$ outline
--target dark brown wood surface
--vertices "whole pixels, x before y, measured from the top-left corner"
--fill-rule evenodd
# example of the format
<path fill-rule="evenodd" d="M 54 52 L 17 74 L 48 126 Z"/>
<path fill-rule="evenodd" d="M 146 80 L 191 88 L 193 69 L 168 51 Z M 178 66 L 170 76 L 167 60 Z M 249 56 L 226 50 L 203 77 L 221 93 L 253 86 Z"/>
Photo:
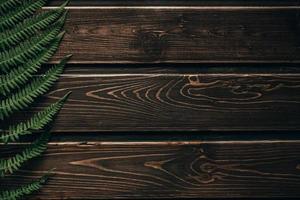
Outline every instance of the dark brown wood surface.
<path fill-rule="evenodd" d="M 177 5 L 184 6 L 299 6 L 299 0 L 71 0 L 68 6 L 108 6 L 112 5 L 121 6 L 135 5 L 142 6 L 153 6 L 170 5 L 175 6 L 173 5 L 179 6 Z M 51 0 L 48 2 L 48 6 L 57 6 L 63 3 L 65 0 Z"/>
<path fill-rule="evenodd" d="M 43 158 L 37 160 L 21 172 L 22 175 L 15 175 L 7 180 L 10 185 L 20 184 L 40 175 L 51 168 L 55 168 L 55 175 L 38 194 L 31 199 L 70 199 L 147 198 L 199 197 L 203 198 L 264 197 L 298 197 L 300 193 L 300 141 L 270 141 L 233 141 L 221 142 L 217 141 L 211 142 L 200 141 L 180 142 L 163 142 L 147 143 L 139 142 L 131 143 L 117 142 L 113 143 L 109 142 L 103 143 L 99 142 L 81 143 L 58 143 L 52 142 Z M 1 155 L 8 155 L 12 149 L 1 149 Z"/>
<path fill-rule="evenodd" d="M 71 90 L 71 96 L 60 113 L 54 125 L 54 132 L 94 132 L 117 131 L 235 131 L 259 131 L 282 130 L 296 131 L 300 128 L 300 73 L 276 73 L 272 74 L 266 73 L 197 73 L 196 69 L 192 73 L 182 72 L 177 68 L 170 68 L 166 71 L 162 68 L 108 68 L 101 70 L 100 67 L 68 70 L 61 78 L 56 86 L 48 96 L 48 100 L 41 105 L 45 106 L 54 99 L 58 99 Z"/>
<path fill-rule="evenodd" d="M 109 7 L 87 6 L 83 7 L 69 7 L 70 10 L 66 25 L 67 32 L 59 52 L 52 62 L 57 62 L 62 55 L 73 54 L 70 63 L 149 63 L 160 62 L 183 63 L 190 62 L 194 63 L 205 62 L 215 63 L 234 62 L 294 62 L 299 63 L 300 59 L 299 20 L 300 7 L 294 6 L 273 7 L 269 6 L 242 6 L 238 7 L 222 6 L 209 7 L 197 6 L 190 6 L 136 7 L 132 6 L 122 7 L 115 6 Z"/>
<path fill-rule="evenodd" d="M 66 54 L 74 54 L 67 69 L 51 92 L 37 104 L 37 110 L 43 108 L 72 90 L 72 94 L 53 125 L 53 138 L 44 156 L 29 163 L 18 173 L 0 180 L 0 188 L 10 188 L 40 176 L 50 169 L 55 168 L 55 174 L 40 192 L 33 195 L 31 199 L 53 199 L 164 198 L 283 198 L 300 196 L 300 72 L 300 0 L 200 0 L 140 0 L 72 0 L 67 8 L 69 12 L 65 28 L 67 32 L 58 53 L 49 63 L 55 63 Z M 23 143 L 17 143 L 6 146 L 0 145 L 0 158 L 11 155 L 13 150 L 19 150 Z M 51 0 L 44 10 L 52 9 L 62 3 L 62 0 Z M 11 120 L 21 120 L 32 111 L 26 111 L 18 115 L 12 116 Z M 22 138 L 21 142 L 28 142 L 32 137 Z M 4 122 L 0 125 L 1 129 L 8 125 Z"/>

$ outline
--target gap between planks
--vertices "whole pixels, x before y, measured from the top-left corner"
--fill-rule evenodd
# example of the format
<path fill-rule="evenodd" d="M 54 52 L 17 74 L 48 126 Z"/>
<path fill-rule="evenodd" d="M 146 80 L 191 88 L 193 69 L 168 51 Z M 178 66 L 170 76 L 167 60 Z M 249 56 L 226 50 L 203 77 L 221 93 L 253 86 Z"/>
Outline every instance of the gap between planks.
<path fill-rule="evenodd" d="M 64 8 L 69 9 L 105 9 L 109 10 L 122 9 L 132 9 L 151 10 L 162 9 L 175 10 L 179 9 L 192 10 L 243 10 L 274 10 L 278 9 L 282 10 L 299 9 L 300 9 L 300 6 L 67 6 Z M 47 7 L 43 7 L 43 9 L 56 9 L 60 7 L 58 6 L 45 6 Z"/>
<path fill-rule="evenodd" d="M 116 141 L 108 142 L 95 141 L 91 142 L 49 142 L 48 145 L 53 145 L 58 146 L 63 145 L 67 145 L 94 146 L 96 145 L 103 146 L 117 145 L 124 146 L 137 146 L 135 145 L 141 146 L 145 145 L 162 146 L 166 145 L 169 146 L 183 146 L 192 145 L 213 144 L 272 144 L 281 143 L 279 144 L 286 143 L 300 143 L 300 140 L 255 140 L 247 141 L 243 140 L 221 141 L 216 140 L 214 141 L 202 141 L 198 140 L 200 141 L 181 141 L 177 142 L 167 141 L 160 141 L 138 142 L 114 142 Z M 24 142 L 22 143 L 9 143 L 9 145 L 26 145 L 31 143 Z M 0 143 L 0 146 L 5 144 Z"/>
<path fill-rule="evenodd" d="M 262 76 L 270 77 L 277 76 L 291 76 L 296 77 L 300 76 L 300 73 L 244 73 L 239 74 L 237 73 L 210 73 L 200 73 L 197 72 L 193 73 L 132 73 L 120 74 L 116 73 L 108 74 L 76 74 L 68 73 L 60 75 L 62 77 L 122 77 L 127 76 L 125 77 L 138 76 L 143 76 L 147 77 L 154 76 L 152 77 L 163 76 L 169 77 L 188 76 L 195 76 L 195 75 L 199 76 L 203 75 L 204 76 L 213 76 L 220 77 L 224 76 L 224 77 L 228 76 L 237 77 L 243 77 Z"/>

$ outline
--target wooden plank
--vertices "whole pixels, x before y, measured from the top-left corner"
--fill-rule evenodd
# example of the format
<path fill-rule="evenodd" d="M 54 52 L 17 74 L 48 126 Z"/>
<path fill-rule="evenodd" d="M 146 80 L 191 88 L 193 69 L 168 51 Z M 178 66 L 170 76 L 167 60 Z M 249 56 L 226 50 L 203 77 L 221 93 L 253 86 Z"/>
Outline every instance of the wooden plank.
<path fill-rule="evenodd" d="M 81 69 L 71 68 L 63 75 L 57 85 L 39 107 L 44 107 L 69 91 L 73 92 L 58 117 L 54 127 L 55 132 L 70 132 L 137 131 L 264 131 L 283 130 L 296 131 L 300 129 L 300 73 L 294 73 L 213 73 L 181 72 L 179 67 L 166 70 L 158 68 L 149 69 L 124 67 L 118 68 L 97 67 Z M 22 116 L 13 116 L 13 120 L 21 120 Z"/>
<path fill-rule="evenodd" d="M 56 168 L 56 174 L 39 193 L 32 197 L 32 199 L 83 199 L 134 198 L 181 198 L 185 197 L 194 198 L 208 198 L 277 197 L 298 197 L 300 193 L 300 166 L 300 141 L 229 141 L 225 142 L 219 141 L 212 142 L 198 141 L 190 141 L 188 142 L 136 142 L 132 143 L 120 142 L 113 143 L 109 142 L 71 143 L 51 143 L 47 152 L 42 158 L 33 162 L 18 174 L 1 181 L 3 188 L 26 182 L 52 168 Z M 10 147 L 0 151 L 2 156 L 7 156 L 11 151 Z"/>
<path fill-rule="evenodd" d="M 95 7 L 69 7 L 70 11 L 66 24 L 67 33 L 59 51 L 51 62 L 57 62 L 63 55 L 73 54 L 70 63 L 155 63 L 159 62 L 176 63 L 193 63 L 206 62 L 215 63 L 280 62 L 300 62 L 299 24 L 299 7 L 263 7 L 259 6 L 249 7 L 214 7 L 188 6 L 136 7 L 132 6 L 122 7 L 115 6 L 103 7 Z"/>
<path fill-rule="evenodd" d="M 181 5 L 198 6 L 225 6 L 223 5 L 230 6 L 295 6 L 299 5 L 299 1 L 297 0 L 242 0 L 244 1 L 238 0 L 203 0 L 199 1 L 191 0 L 71 0 L 68 6 L 112 6 L 110 5 L 125 6 L 131 5 L 138 6 L 155 6 L 168 5 L 177 6 Z M 61 5 L 65 0 L 51 0 L 48 2 L 48 6 L 54 6 Z"/>

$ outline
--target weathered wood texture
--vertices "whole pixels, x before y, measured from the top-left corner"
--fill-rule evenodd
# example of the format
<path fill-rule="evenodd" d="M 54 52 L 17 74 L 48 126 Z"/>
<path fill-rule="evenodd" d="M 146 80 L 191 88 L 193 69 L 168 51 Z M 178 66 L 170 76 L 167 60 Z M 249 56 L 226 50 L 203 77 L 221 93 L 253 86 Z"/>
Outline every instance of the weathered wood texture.
<path fill-rule="evenodd" d="M 96 142 L 81 144 L 52 143 L 44 156 L 34 162 L 18 175 L 8 178 L 6 182 L 11 186 L 25 182 L 52 168 L 56 168 L 56 174 L 33 199 L 66 199 L 135 198 L 198 197 L 205 198 L 262 197 L 298 197 L 300 193 L 300 141 L 294 141 L 277 142 L 267 141 L 234 142 L 185 142 L 171 143 L 167 142 L 151 143 L 106 143 Z M 10 153 L 11 149 L 0 150 L 2 156 Z"/>
<path fill-rule="evenodd" d="M 293 6 L 280 8 L 272 7 L 217 7 L 203 7 L 199 6 L 189 7 L 176 7 L 172 6 L 160 7 L 128 7 L 71 7 L 66 25 L 67 32 L 59 52 L 52 62 L 56 62 L 62 55 L 73 53 L 70 63 L 142 63 L 165 62 L 177 63 L 196 62 L 208 62 L 213 63 L 222 62 L 300 62 L 300 48 L 299 31 L 300 24 L 299 7 Z"/>
<path fill-rule="evenodd" d="M 300 72 L 298 66 L 290 63 L 300 63 L 300 9 L 298 0 L 279 1 L 255 0 L 242 1 L 238 0 L 187 1 L 151 0 L 146 1 L 128 0 L 124 1 L 72 0 L 69 5 L 69 14 L 65 28 L 67 32 L 59 51 L 51 62 L 55 64 L 64 54 L 73 54 L 69 67 L 51 93 L 37 105 L 41 109 L 69 91 L 73 93 L 53 124 L 54 140 L 44 156 L 28 164 L 21 172 L 8 177 L 0 182 L 0 188 L 12 187 L 26 182 L 52 168 L 56 168 L 56 174 L 40 192 L 30 199 L 82 199 L 133 198 L 209 198 L 300 197 L 300 191 L 300 105 Z M 232 70 L 230 64 L 219 70 L 206 70 L 207 63 L 241 63 L 237 70 Z M 22 144 L 15 144 L 8 147 L 0 146 L 0 158 L 10 155 L 13 150 L 18 150 Z M 290 68 L 273 67 L 265 71 L 258 68 L 265 68 L 263 63 L 284 63 Z M 50 9 L 60 4 L 62 0 L 53 0 L 43 9 Z M 117 65 L 108 65 L 104 63 L 137 63 L 133 66 Z M 25 113 L 11 118 L 14 120 L 23 120 Z M 192 67 L 182 63 L 206 63 Z M 285 140 L 275 135 L 281 129 Z M 159 68 L 153 68 L 153 63 L 162 63 Z M 245 63 L 256 63 L 248 65 L 242 69 Z M 5 122 L 0 124 L 1 128 L 6 126 Z M 77 65 L 81 63 L 95 65 Z"/>
<path fill-rule="evenodd" d="M 238 74 L 226 73 L 194 73 L 176 72 L 176 68 L 170 69 L 166 72 L 162 69 L 126 68 L 101 70 L 96 68 L 91 68 L 72 70 L 67 71 L 61 78 L 56 86 L 48 96 L 48 100 L 40 105 L 45 106 L 52 100 L 60 98 L 69 91 L 73 92 L 60 113 L 54 125 L 54 131 L 61 132 L 142 131 L 216 131 L 256 131 L 287 130 L 294 131 L 300 129 L 300 73 L 277 73 L 273 74 L 245 73 Z"/>
<path fill-rule="evenodd" d="M 179 6 L 177 5 L 186 6 L 299 6 L 299 0 L 71 0 L 68 6 L 112 6 L 110 5 L 118 6 L 127 6 L 132 5 L 137 6 L 135 5 L 142 6 L 157 6 L 166 5 Z M 51 0 L 48 2 L 48 6 L 57 6 L 63 3 L 65 0 Z"/>

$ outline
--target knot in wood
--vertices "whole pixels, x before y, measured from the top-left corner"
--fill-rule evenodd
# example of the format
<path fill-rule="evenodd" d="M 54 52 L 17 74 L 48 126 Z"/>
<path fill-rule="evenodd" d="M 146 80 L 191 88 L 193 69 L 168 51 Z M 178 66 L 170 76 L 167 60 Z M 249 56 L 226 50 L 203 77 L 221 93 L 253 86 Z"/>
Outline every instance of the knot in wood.
<path fill-rule="evenodd" d="M 162 34 L 154 32 L 139 32 L 135 46 L 137 48 L 142 49 L 144 54 L 150 59 L 153 60 L 157 60 L 161 58 L 164 50 L 166 47 L 166 43 L 165 38 Z"/>
<path fill-rule="evenodd" d="M 203 172 L 211 173 L 217 169 L 215 168 L 217 168 L 215 164 L 210 163 L 206 162 L 208 163 L 203 163 L 200 167 Z"/>

